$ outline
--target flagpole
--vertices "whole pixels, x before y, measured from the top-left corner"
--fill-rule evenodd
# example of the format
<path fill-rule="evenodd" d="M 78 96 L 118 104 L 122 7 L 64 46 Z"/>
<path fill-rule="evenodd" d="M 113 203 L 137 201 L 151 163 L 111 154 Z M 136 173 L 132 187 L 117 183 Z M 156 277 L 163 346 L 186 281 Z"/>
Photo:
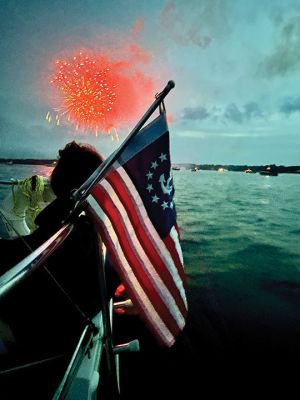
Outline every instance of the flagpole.
<path fill-rule="evenodd" d="M 140 130 L 153 113 L 159 106 L 167 95 L 175 86 L 174 81 L 170 80 L 162 91 L 155 96 L 155 100 L 121 145 L 113 154 L 102 163 L 86 181 L 82 184 L 80 188 L 74 190 L 71 195 L 72 199 L 76 201 L 81 203 L 85 199 L 89 193 L 90 189 L 99 181 L 103 178 L 106 173 L 111 166 L 119 156 L 124 149 Z"/>

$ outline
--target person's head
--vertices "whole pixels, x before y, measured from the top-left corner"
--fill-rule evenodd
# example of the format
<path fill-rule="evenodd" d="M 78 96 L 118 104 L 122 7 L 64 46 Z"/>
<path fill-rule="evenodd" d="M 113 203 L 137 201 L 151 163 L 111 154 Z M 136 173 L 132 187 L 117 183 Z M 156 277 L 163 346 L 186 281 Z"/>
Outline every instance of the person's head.
<path fill-rule="evenodd" d="M 59 157 L 56 165 L 52 172 L 50 179 L 52 189 L 55 195 L 59 198 L 69 198 L 72 190 L 80 187 L 84 182 L 96 169 L 103 161 L 103 158 L 94 147 L 88 144 L 72 141 L 66 145 L 63 149 L 59 150 Z"/>

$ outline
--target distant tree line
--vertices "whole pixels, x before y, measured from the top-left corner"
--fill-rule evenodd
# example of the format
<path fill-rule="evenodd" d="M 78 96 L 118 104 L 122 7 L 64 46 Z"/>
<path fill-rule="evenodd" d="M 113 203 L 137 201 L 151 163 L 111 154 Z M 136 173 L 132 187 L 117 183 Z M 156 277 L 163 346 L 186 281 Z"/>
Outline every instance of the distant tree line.
<path fill-rule="evenodd" d="M 266 170 L 269 166 L 273 171 L 277 171 L 277 173 L 300 173 L 300 166 L 285 166 L 281 165 L 277 166 L 276 164 L 258 165 L 237 165 L 215 164 L 202 164 L 180 163 L 174 163 L 171 167 L 176 167 L 188 169 L 195 169 L 216 171 L 222 168 L 227 169 L 225 170 L 232 171 L 243 172 L 248 169 L 252 170 L 253 173 L 257 173 L 261 171 Z"/>
<path fill-rule="evenodd" d="M 200 165 L 195 166 L 203 170 L 217 170 L 220 168 L 224 168 L 228 170 L 229 171 L 236 171 L 243 172 L 247 169 L 251 170 L 255 173 L 265 170 L 269 167 L 273 170 L 277 171 L 279 173 L 300 173 L 300 166 L 285 166 L 281 165 L 277 166 L 276 164 L 260 165 L 234 165 L 214 164 L 204 164 Z"/>
<path fill-rule="evenodd" d="M 56 160 L 54 159 L 23 159 L 5 158 L 0 158 L 0 163 L 5 164 L 17 164 L 36 165 L 45 165 L 52 166 Z"/>
<path fill-rule="evenodd" d="M 220 168 L 228 169 L 226 170 L 230 171 L 234 171 L 243 172 L 247 169 L 251 169 L 255 173 L 265 170 L 269 167 L 279 173 L 300 173 L 300 166 L 286 166 L 273 164 L 263 165 L 236 165 L 214 164 L 204 164 L 182 163 L 173 163 L 172 167 L 176 166 L 182 168 L 188 169 L 192 169 L 196 168 L 202 170 L 209 170 L 216 171 Z M 42 165 L 53 166 L 57 159 L 22 159 L 4 158 L 0 158 L 0 163 L 5 164 L 19 164 L 38 165 Z"/>

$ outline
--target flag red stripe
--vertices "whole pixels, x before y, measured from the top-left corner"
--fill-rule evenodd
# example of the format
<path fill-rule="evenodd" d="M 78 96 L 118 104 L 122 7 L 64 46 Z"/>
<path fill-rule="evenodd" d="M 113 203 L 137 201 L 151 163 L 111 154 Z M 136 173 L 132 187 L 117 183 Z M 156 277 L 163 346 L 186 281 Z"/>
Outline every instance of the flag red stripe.
<path fill-rule="evenodd" d="M 122 215 L 113 203 L 108 200 L 108 194 L 104 188 L 100 185 L 96 185 L 92 190 L 92 194 L 96 201 L 100 204 L 102 209 L 109 218 L 116 234 L 124 254 L 134 273 L 148 297 L 149 297 L 153 305 L 155 303 L 155 308 L 160 310 L 160 316 L 167 325 L 174 336 L 181 332 L 177 322 L 169 311 L 169 307 L 165 303 L 157 291 L 158 290 L 151 285 L 152 278 L 143 267 L 143 262 L 140 261 L 133 243 L 128 232 L 123 224 Z"/>
<path fill-rule="evenodd" d="M 128 188 L 125 183 L 121 178 L 117 171 L 113 171 L 106 179 L 112 186 L 123 205 L 133 226 L 138 227 L 135 232 L 145 252 L 159 275 L 171 293 L 180 311 L 184 315 L 186 312 L 186 307 L 179 290 L 175 283 L 173 275 L 171 273 L 157 251 L 152 241 L 146 231 L 147 229 L 137 207 L 135 202 L 132 200 L 132 196 Z M 175 255 L 177 262 L 178 256 L 177 251 Z M 174 259 L 172 252 L 171 254 L 172 258 Z"/>
<path fill-rule="evenodd" d="M 119 257 L 119 254 L 116 250 L 115 245 L 112 240 L 110 235 L 105 225 L 91 206 L 89 206 L 87 211 L 92 217 L 96 223 L 96 227 L 107 249 L 114 266 L 117 267 L 121 280 L 126 283 L 126 289 L 131 299 L 138 310 L 140 315 L 143 316 L 146 324 L 158 341 L 161 344 L 169 346 L 173 344 L 176 338 L 169 332 L 167 327 L 164 325 L 163 329 L 168 331 L 169 335 L 164 335 L 161 328 L 157 328 L 157 321 L 153 320 L 150 315 L 149 310 L 143 306 L 143 304 L 140 300 L 140 296 L 136 291 L 134 286 L 133 286 L 128 278 L 126 270 L 122 266 L 122 262 Z"/>

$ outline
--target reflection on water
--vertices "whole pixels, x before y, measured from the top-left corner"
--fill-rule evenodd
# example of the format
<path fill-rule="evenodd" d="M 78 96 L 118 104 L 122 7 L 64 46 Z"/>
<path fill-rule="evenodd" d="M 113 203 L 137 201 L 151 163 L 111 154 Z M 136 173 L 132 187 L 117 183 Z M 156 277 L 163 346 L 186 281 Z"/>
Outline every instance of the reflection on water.
<path fill-rule="evenodd" d="M 33 175 L 39 175 L 47 177 L 49 177 L 53 168 L 48 166 L 42 165 L 26 165 L 16 164 L 8 165 L 0 164 L 0 179 L 4 180 L 15 179 L 21 179 L 29 177 Z"/>

